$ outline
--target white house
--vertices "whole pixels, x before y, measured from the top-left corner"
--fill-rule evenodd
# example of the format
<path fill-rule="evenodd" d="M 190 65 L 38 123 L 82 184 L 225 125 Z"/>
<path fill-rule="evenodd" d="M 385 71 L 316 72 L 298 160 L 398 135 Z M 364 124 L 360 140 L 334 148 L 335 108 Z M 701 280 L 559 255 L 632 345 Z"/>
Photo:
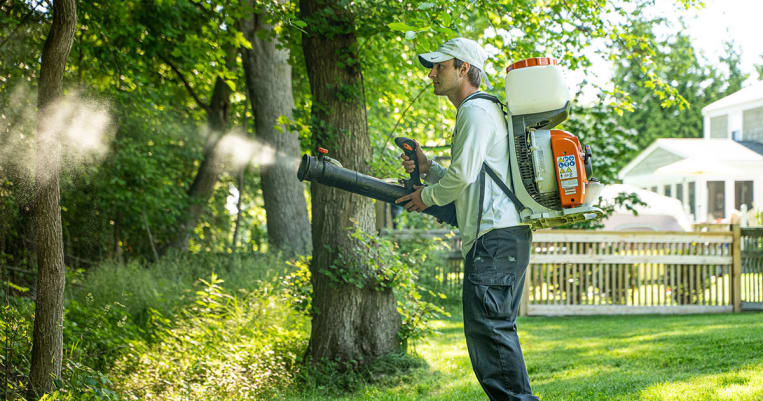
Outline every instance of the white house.
<path fill-rule="evenodd" d="M 703 108 L 704 124 L 704 137 L 696 139 L 672 138 L 658 139 L 619 172 L 619 177 L 626 183 L 680 200 L 694 223 L 709 222 L 728 222 L 732 215 L 739 212 L 744 204 L 748 209 L 763 210 L 763 81 L 742 89 Z"/>

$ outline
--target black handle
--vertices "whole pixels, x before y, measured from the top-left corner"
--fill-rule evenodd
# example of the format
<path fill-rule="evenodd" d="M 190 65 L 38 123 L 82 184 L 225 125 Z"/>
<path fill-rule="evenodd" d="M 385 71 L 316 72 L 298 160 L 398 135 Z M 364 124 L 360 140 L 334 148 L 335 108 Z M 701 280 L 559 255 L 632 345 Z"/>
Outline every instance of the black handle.
<path fill-rule="evenodd" d="M 405 182 L 406 189 L 413 190 L 413 185 L 421 186 L 420 174 L 416 148 L 417 144 L 414 140 L 404 137 L 396 137 L 395 140 L 396 145 L 402 149 L 405 155 L 409 157 L 414 163 L 414 170 L 410 175 L 410 179 Z"/>
<path fill-rule="evenodd" d="M 592 149 L 590 145 L 585 145 L 585 156 L 584 163 L 585 167 L 586 175 L 588 178 L 592 177 L 593 173 L 592 168 Z"/>

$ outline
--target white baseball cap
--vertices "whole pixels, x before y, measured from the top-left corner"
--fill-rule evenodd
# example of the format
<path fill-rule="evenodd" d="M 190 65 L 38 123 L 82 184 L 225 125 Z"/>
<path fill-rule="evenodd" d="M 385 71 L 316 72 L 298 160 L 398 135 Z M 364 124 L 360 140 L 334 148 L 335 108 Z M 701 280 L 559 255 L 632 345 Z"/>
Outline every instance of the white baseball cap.
<path fill-rule="evenodd" d="M 466 38 L 459 37 L 449 40 L 434 52 L 426 53 L 418 55 L 419 60 L 424 67 L 428 68 L 432 68 L 434 64 L 446 61 L 450 59 L 455 58 L 468 63 L 481 70 L 481 77 L 485 82 L 488 88 L 492 88 L 485 72 L 484 65 L 487 58 L 487 54 L 477 42 Z"/>

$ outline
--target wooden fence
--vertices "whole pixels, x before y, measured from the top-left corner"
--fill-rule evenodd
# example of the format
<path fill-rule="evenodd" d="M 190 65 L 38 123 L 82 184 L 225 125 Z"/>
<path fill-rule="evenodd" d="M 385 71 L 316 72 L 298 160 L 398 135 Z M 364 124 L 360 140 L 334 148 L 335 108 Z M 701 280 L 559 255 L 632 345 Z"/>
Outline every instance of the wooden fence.
<path fill-rule="evenodd" d="M 699 313 L 726 312 L 763 308 L 763 229 L 740 229 L 736 225 L 732 231 L 718 232 L 614 232 L 567 230 L 543 230 L 534 232 L 531 260 L 527 270 L 521 310 L 524 315 L 614 314 L 659 313 Z M 452 251 L 446 254 L 440 269 L 430 274 L 450 296 L 457 296 L 463 276 L 459 237 L 446 231 L 404 232 L 397 231 L 389 233 L 400 239 L 415 237 L 443 237 L 451 246 Z"/>
<path fill-rule="evenodd" d="M 763 227 L 756 227 L 752 228 L 744 228 L 740 229 L 741 235 L 741 306 L 743 310 L 763 310 Z"/>
<path fill-rule="evenodd" d="M 531 315 L 579 314 L 677 313 L 730 312 L 733 308 L 732 286 L 733 254 L 733 232 L 688 233 L 660 232 L 585 232 L 569 230 L 537 232 L 533 242 L 533 251 L 526 275 L 524 302 L 527 308 L 525 313 Z"/>

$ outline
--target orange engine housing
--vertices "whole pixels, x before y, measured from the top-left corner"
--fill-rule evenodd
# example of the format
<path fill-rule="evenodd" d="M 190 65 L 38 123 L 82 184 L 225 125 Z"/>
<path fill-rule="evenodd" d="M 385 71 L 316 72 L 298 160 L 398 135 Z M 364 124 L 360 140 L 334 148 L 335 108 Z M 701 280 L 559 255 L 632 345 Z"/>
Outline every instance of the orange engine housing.
<path fill-rule="evenodd" d="M 584 159 L 585 155 L 578 138 L 574 135 L 562 130 L 551 130 L 550 133 L 552 150 L 556 172 L 556 176 L 562 208 L 568 208 L 580 206 L 583 204 L 585 196 L 585 186 L 588 182 L 585 169 Z"/>

